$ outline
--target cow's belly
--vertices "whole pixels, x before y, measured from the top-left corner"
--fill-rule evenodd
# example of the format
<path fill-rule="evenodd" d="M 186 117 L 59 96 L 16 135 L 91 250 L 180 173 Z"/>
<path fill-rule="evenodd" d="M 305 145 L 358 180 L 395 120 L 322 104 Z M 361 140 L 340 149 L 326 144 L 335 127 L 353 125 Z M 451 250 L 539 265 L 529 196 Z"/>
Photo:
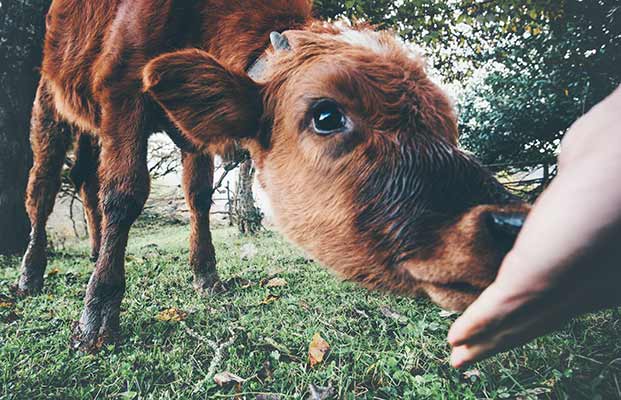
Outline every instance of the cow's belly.
<path fill-rule="evenodd" d="M 98 133 L 100 122 L 100 110 L 99 106 L 90 96 L 86 96 L 84 91 L 77 87 L 66 86 L 53 81 L 47 81 L 52 90 L 55 108 L 59 114 L 60 118 L 86 132 L 93 133 Z"/>

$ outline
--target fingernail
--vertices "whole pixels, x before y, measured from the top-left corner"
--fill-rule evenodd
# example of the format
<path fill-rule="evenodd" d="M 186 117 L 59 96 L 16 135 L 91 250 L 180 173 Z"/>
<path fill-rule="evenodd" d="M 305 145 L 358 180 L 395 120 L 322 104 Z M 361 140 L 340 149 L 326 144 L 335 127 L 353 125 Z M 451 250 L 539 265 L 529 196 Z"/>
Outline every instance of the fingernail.
<path fill-rule="evenodd" d="M 469 358 L 469 350 L 464 346 L 460 346 L 462 347 L 457 347 L 453 349 L 450 358 L 450 364 L 455 368 L 460 368 L 465 365 Z"/>
<path fill-rule="evenodd" d="M 454 347 L 459 345 L 461 340 L 464 340 L 460 337 L 462 336 L 459 331 L 459 323 L 458 325 L 459 320 L 457 320 L 451 327 L 447 335 L 447 340 L 450 345 Z"/>
<path fill-rule="evenodd" d="M 452 328 L 448 331 L 447 338 L 448 343 L 452 346 L 455 346 L 455 343 L 457 339 L 457 335 L 454 332 Z"/>

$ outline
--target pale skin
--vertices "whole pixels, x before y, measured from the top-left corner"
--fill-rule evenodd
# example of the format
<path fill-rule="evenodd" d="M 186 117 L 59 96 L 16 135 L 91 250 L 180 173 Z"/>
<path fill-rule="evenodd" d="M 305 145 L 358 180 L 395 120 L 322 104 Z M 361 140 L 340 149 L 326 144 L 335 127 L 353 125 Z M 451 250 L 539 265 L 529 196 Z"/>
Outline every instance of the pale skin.
<path fill-rule="evenodd" d="M 451 327 L 447 340 L 453 348 L 450 360 L 451 365 L 458 368 L 525 343 L 537 337 L 561 327 L 570 319 L 585 313 L 621 305 L 621 172 L 621 87 L 580 119 L 572 126 L 562 142 L 558 176 L 536 202 L 513 248 L 503 262 L 496 279 Z"/>

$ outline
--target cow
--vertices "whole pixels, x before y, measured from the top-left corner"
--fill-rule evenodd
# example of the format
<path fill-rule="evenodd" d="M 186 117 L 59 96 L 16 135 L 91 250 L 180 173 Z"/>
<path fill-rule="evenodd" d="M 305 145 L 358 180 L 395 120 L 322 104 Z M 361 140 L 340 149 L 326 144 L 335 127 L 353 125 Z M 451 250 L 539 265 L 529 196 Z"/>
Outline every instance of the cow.
<path fill-rule="evenodd" d="M 248 150 L 258 171 L 258 182 L 268 197 L 281 233 L 319 262 L 362 286 L 409 295 L 424 295 L 443 307 L 462 311 L 494 280 L 498 267 L 511 246 L 529 207 L 512 195 L 470 155 L 459 149 L 456 113 L 447 95 L 425 74 L 425 61 L 392 35 L 361 24 L 331 23 L 315 19 L 308 0 L 110 0 L 104 1 L 54 0 L 48 13 L 41 77 L 32 112 L 31 139 L 35 160 L 29 177 L 26 206 L 33 227 L 16 290 L 21 296 L 41 292 L 46 261 L 46 223 L 60 185 L 61 169 L 67 152 L 75 142 L 76 160 L 71 175 L 83 199 L 95 268 L 88 283 L 83 311 L 72 336 L 76 347 L 91 352 L 118 338 L 120 304 L 125 291 L 124 255 L 131 225 L 138 217 L 149 194 L 147 143 L 151 133 L 165 130 L 182 151 L 183 186 L 190 213 L 190 263 L 194 288 L 208 296 L 219 283 L 209 221 L 215 156 L 238 144 Z"/>

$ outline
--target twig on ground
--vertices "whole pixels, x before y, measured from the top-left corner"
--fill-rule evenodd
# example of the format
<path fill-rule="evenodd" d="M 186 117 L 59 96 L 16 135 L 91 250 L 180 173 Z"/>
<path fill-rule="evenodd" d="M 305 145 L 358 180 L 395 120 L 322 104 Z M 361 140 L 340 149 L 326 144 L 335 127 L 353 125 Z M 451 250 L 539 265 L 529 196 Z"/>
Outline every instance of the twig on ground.
<path fill-rule="evenodd" d="M 219 344 L 216 342 L 201 335 L 189 327 L 186 323 L 182 321 L 185 331 L 193 338 L 209 346 L 214 351 L 214 355 L 208 368 L 207 373 L 203 379 L 196 383 L 194 391 L 195 393 L 202 387 L 205 382 L 212 380 L 223 359 L 224 351 L 233 344 L 236 339 L 235 331 L 229 327 L 229 332 L 231 333 L 231 337 L 226 342 Z"/>

